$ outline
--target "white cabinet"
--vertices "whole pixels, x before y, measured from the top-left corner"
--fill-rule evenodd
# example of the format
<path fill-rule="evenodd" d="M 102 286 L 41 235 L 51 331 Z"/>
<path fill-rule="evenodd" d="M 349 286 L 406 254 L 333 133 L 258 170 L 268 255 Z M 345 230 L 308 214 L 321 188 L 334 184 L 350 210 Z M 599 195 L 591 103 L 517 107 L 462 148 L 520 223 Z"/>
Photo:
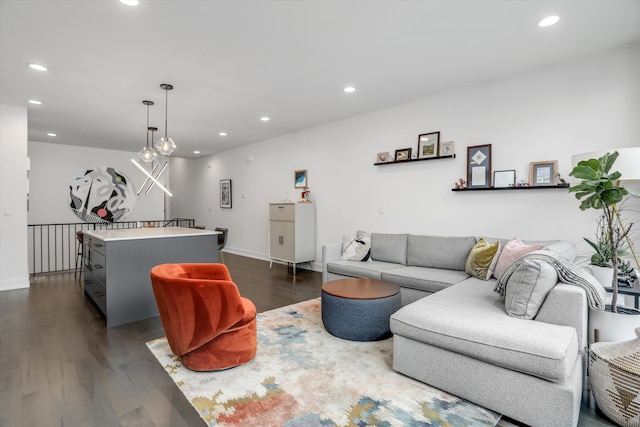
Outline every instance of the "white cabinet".
<path fill-rule="evenodd" d="M 269 210 L 270 214 L 269 221 L 269 257 L 273 260 L 284 261 L 293 265 L 293 274 L 296 274 L 296 263 L 315 262 L 315 212 L 314 205 L 310 203 L 272 203 Z"/>

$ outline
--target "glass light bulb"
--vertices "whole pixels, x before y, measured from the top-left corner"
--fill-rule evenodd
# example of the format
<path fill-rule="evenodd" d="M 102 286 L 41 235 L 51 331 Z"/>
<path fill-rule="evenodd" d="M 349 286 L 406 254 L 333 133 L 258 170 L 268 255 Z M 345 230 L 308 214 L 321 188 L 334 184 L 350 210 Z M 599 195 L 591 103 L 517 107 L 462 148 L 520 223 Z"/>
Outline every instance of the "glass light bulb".
<path fill-rule="evenodd" d="M 141 160 L 146 163 L 152 162 L 157 156 L 157 154 L 154 150 L 149 147 L 145 146 L 143 149 L 138 152 L 138 155 Z"/>
<path fill-rule="evenodd" d="M 176 150 L 176 145 L 172 138 L 168 137 L 163 137 L 156 142 L 155 146 L 159 153 L 166 156 L 170 155 Z"/>

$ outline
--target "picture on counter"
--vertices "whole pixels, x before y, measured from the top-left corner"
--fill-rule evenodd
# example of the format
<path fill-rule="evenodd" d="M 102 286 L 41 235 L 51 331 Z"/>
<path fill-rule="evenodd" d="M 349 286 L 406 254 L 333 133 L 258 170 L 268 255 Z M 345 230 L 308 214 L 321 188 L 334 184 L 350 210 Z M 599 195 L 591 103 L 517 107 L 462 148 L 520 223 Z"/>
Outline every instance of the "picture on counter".
<path fill-rule="evenodd" d="M 493 184 L 494 188 L 506 188 L 514 186 L 516 177 L 516 173 L 515 170 L 503 170 L 499 171 L 494 172 Z"/>
<path fill-rule="evenodd" d="M 225 179 L 220 181 L 220 208 L 232 208 L 232 192 L 231 179 Z"/>
<path fill-rule="evenodd" d="M 449 142 L 444 142 L 440 143 L 440 149 L 439 156 L 453 156 L 455 153 L 455 142 L 453 141 L 447 141 Z"/>
<path fill-rule="evenodd" d="M 555 160 L 551 161 L 530 162 L 530 186 L 553 186 L 557 185 L 558 167 L 558 162 Z"/>
<path fill-rule="evenodd" d="M 487 144 L 485 145 L 480 145 L 467 147 L 467 182 L 468 188 L 491 188 L 491 144 Z"/>
<path fill-rule="evenodd" d="M 390 159 L 390 157 L 389 152 L 379 152 L 381 153 L 377 153 L 376 162 L 377 163 L 385 163 L 389 161 Z"/>
<path fill-rule="evenodd" d="M 410 159 L 412 150 L 411 148 L 407 148 L 403 149 L 400 149 L 395 151 L 395 161 L 405 161 Z"/>
<path fill-rule="evenodd" d="M 301 188 L 305 189 L 308 187 L 308 183 L 307 170 L 298 170 L 294 172 L 294 188 Z"/>
<path fill-rule="evenodd" d="M 419 135 L 418 150 L 418 159 L 436 157 L 438 156 L 438 147 L 440 136 L 440 132 L 434 132 L 430 133 L 424 134 Z"/>

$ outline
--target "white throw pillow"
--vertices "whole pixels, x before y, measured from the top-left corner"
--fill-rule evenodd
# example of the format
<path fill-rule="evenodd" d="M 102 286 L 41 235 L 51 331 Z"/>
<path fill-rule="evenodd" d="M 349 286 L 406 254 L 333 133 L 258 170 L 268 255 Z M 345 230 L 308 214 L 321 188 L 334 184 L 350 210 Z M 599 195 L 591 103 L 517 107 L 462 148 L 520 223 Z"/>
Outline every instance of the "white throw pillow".
<path fill-rule="evenodd" d="M 359 232 L 357 237 L 346 235 L 343 236 L 343 248 L 340 260 L 347 261 L 370 261 L 371 239 L 371 234 Z"/>

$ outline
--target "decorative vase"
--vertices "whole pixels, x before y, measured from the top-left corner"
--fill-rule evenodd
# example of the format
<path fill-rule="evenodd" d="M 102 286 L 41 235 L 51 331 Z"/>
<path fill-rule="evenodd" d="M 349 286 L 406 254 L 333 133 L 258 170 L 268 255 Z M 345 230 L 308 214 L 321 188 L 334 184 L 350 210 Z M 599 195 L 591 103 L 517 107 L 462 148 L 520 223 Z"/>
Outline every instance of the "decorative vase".
<path fill-rule="evenodd" d="M 636 328 L 635 332 L 637 338 L 621 342 L 603 342 L 592 344 L 589 350 L 589 380 L 598 408 L 608 417 L 621 426 L 628 427 L 640 425 L 640 328 Z"/>
<path fill-rule="evenodd" d="M 617 342 L 630 340 L 635 337 L 634 329 L 640 327 L 640 310 L 633 308 L 620 305 L 617 306 L 617 313 L 611 313 L 611 304 L 607 304 L 605 310 L 601 311 L 593 310 L 589 310 L 589 326 L 588 330 L 589 336 L 589 343 L 593 343 L 597 341 L 602 342 Z"/>

